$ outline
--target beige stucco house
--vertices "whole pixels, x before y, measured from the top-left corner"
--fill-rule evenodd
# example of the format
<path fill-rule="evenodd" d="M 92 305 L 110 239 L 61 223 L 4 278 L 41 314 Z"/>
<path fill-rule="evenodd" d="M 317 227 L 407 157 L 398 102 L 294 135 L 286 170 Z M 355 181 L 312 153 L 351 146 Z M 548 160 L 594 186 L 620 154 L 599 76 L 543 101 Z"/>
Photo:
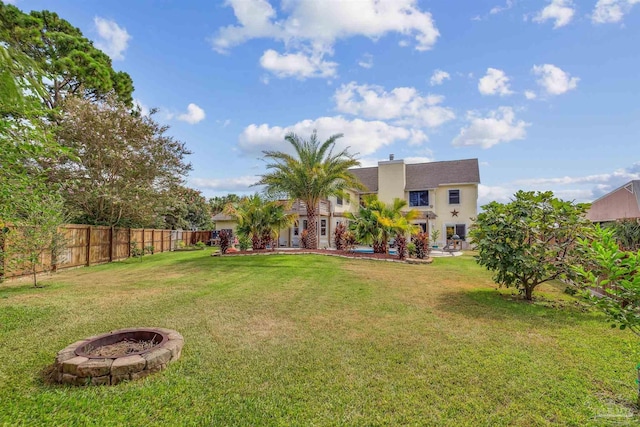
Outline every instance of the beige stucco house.
<path fill-rule="evenodd" d="M 601 223 L 615 221 L 621 219 L 636 218 L 640 218 L 640 180 L 633 180 L 603 196 L 593 202 L 587 214 L 587 218 L 593 222 Z"/>
<path fill-rule="evenodd" d="M 408 205 L 406 209 L 415 209 L 421 212 L 421 216 L 413 222 L 431 234 L 435 229 L 440 230 L 439 245 L 444 245 L 446 239 L 457 233 L 463 240 L 463 248 L 468 246 L 465 240 L 470 226 L 477 213 L 478 186 L 480 182 L 478 160 L 474 159 L 408 164 L 401 160 L 395 160 L 391 155 L 389 161 L 380 161 L 376 167 L 355 168 L 351 170 L 366 188 L 362 191 L 347 191 L 347 196 L 343 198 L 333 196 L 319 203 L 317 225 L 319 247 L 334 247 L 333 234 L 338 223 L 347 224 L 346 212 L 358 212 L 361 196 L 368 194 L 376 194 L 380 200 L 386 203 L 392 203 L 395 197 L 406 200 Z M 298 220 L 294 226 L 280 231 L 279 243 L 280 247 L 299 247 L 301 231 L 307 228 L 306 208 L 302 202 L 296 201 L 293 205 L 291 211 L 298 214 Z M 235 233 L 235 220 L 224 213 L 214 216 L 217 230 L 228 229 Z"/>

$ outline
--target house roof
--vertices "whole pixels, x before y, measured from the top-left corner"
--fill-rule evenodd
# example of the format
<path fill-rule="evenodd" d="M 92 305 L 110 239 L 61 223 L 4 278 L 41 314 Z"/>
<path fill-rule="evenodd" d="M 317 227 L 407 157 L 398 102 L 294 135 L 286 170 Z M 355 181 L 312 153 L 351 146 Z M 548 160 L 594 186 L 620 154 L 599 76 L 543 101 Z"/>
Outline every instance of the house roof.
<path fill-rule="evenodd" d="M 212 220 L 215 221 L 235 221 L 235 218 L 222 212 L 220 212 L 212 217 Z"/>
<path fill-rule="evenodd" d="M 480 183 L 478 159 L 463 159 L 465 160 L 444 161 L 413 164 L 406 164 L 406 182 L 405 191 L 434 188 L 443 185 L 451 184 L 474 183 Z M 378 192 L 378 167 L 368 167 L 364 168 L 351 169 L 351 172 L 360 180 L 367 190 L 363 192 Z"/>

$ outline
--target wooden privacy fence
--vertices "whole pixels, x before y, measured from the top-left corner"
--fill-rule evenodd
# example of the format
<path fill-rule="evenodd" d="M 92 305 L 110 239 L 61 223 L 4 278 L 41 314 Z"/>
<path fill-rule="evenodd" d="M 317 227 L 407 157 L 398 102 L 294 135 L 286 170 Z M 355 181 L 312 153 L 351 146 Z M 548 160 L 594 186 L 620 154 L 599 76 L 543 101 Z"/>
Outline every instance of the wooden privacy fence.
<path fill-rule="evenodd" d="M 38 272 L 106 263 L 126 259 L 132 256 L 132 248 L 137 248 L 147 254 L 171 251 L 182 245 L 186 246 L 195 244 L 200 241 L 207 244 L 211 238 L 211 231 L 192 231 L 153 229 L 140 229 L 68 224 L 60 227 L 60 231 L 64 237 L 65 244 L 62 252 L 56 260 L 52 260 L 51 254 L 46 252 L 41 257 Z M 0 271 L 0 278 L 20 276 L 24 273 L 20 271 L 9 271 L 8 261 L 2 257 L 3 267 Z M 3 242 L 5 252 L 10 252 L 10 240 Z"/>

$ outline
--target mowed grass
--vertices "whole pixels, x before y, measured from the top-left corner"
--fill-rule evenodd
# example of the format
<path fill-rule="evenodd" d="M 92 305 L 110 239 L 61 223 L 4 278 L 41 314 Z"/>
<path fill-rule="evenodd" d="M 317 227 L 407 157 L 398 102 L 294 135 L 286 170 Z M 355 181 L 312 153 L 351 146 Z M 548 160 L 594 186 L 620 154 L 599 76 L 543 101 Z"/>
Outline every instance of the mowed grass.
<path fill-rule="evenodd" d="M 637 338 L 627 331 L 611 330 L 600 314 L 584 309 L 577 300 L 563 293 L 561 285 L 545 286 L 538 292 L 545 300 L 530 304 L 513 298 L 510 290 L 497 290 L 488 273 L 468 256 L 436 259 L 432 265 L 412 265 L 308 255 L 289 256 L 209 257 L 210 251 L 160 254 L 113 264 L 62 272 L 43 281 L 45 288 L 33 289 L 27 281 L 0 284 L 0 425 L 86 426 L 135 425 L 416 425 L 487 426 L 516 425 L 636 425 L 640 420 L 634 415 L 636 363 L 640 361 Z M 117 386 L 80 388 L 47 384 L 41 372 L 51 363 L 57 351 L 78 339 L 115 329 L 136 326 L 157 326 L 179 330 L 186 340 L 181 359 L 161 374 Z"/>

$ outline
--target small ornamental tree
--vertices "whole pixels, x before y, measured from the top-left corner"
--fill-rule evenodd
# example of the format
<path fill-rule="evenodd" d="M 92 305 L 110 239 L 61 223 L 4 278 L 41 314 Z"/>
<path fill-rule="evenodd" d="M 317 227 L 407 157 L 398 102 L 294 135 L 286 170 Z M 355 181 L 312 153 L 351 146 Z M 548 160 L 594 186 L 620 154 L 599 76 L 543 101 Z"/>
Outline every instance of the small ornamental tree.
<path fill-rule="evenodd" d="M 220 244 L 220 248 L 221 254 L 226 254 L 227 251 L 231 245 L 231 236 L 229 232 L 225 230 L 221 230 L 219 234 Z"/>
<path fill-rule="evenodd" d="M 335 246 L 337 250 L 345 250 L 345 242 L 344 240 L 347 229 L 345 225 L 341 222 L 339 222 L 336 227 L 335 231 L 334 232 L 334 240 Z"/>
<path fill-rule="evenodd" d="M 576 239 L 584 235 L 591 223 L 585 218 L 587 205 L 564 201 L 554 197 L 552 192 L 530 192 L 518 191 L 511 202 L 505 204 L 492 202 L 482 207 L 484 211 L 479 214 L 469 234 L 479 253 L 476 257 L 477 262 L 494 273 L 493 279 L 501 286 L 517 288 L 526 300 L 532 300 L 532 293 L 537 286 L 548 281 L 564 277 L 571 279 L 574 273 L 568 264 Z"/>
<path fill-rule="evenodd" d="M 424 232 L 417 232 L 413 237 L 413 241 L 415 248 L 415 254 L 416 258 L 421 259 L 427 258 L 431 251 L 429 244 L 429 235 Z"/>

